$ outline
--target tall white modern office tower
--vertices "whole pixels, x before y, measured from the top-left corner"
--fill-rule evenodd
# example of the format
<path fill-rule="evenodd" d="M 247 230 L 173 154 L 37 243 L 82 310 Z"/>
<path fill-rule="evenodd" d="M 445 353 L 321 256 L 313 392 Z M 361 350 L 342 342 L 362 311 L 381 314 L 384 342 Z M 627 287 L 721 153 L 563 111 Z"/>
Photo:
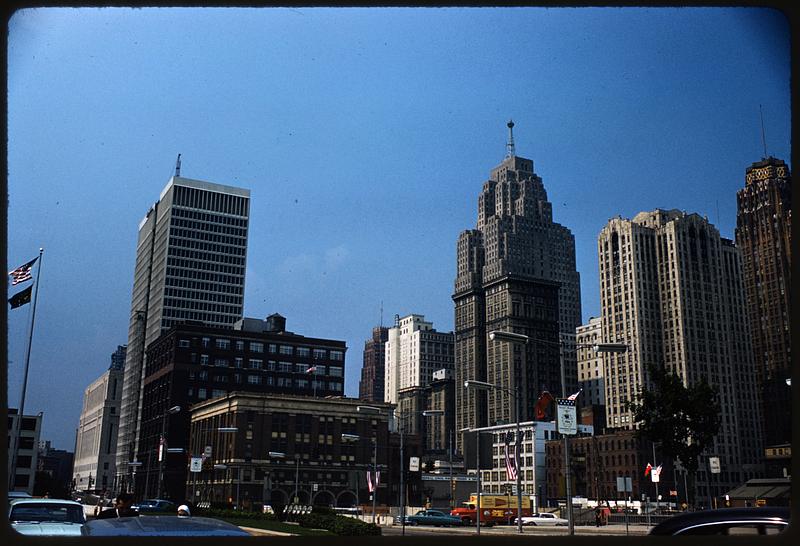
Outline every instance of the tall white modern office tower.
<path fill-rule="evenodd" d="M 131 462 L 139 460 L 137 451 L 141 408 L 141 398 L 145 348 L 174 324 L 191 320 L 218 327 L 233 327 L 234 323 L 243 317 L 243 308 L 250 190 L 180 177 L 178 167 L 155 203 L 149 210 L 139 226 L 129 331 L 116 457 L 117 474 L 120 488 L 130 489 Z"/>
<path fill-rule="evenodd" d="M 394 327 L 388 329 L 388 340 L 385 345 L 385 376 L 384 401 L 397 404 L 399 391 L 413 387 L 426 387 L 433 381 L 433 372 L 442 369 L 453 370 L 454 352 L 454 334 L 435 331 L 432 323 L 424 320 L 424 316 L 412 314 L 402 318 L 396 315 Z"/>
<path fill-rule="evenodd" d="M 646 364 L 653 363 L 680 377 L 686 386 L 704 380 L 718 391 L 721 408 L 721 426 L 714 443 L 700 459 L 696 493 L 699 503 L 761 474 L 760 462 L 762 450 L 760 410 L 756 386 L 756 372 L 751 349 L 750 332 L 745 304 L 740 253 L 731 240 L 720 237 L 719 231 L 703 217 L 675 210 L 656 210 L 637 214 L 632 220 L 620 218 L 611 219 L 598 236 L 603 341 L 628 344 L 626 354 L 603 354 L 607 424 L 609 428 L 631 429 L 636 426 L 625 403 L 648 387 Z M 719 456 L 722 473 L 710 475 L 707 457 Z"/>

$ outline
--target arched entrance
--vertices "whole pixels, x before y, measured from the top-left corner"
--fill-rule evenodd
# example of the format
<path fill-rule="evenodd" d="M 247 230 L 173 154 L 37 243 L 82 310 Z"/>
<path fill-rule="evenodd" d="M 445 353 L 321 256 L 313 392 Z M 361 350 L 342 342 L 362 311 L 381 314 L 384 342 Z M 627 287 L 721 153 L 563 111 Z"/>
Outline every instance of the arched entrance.
<path fill-rule="evenodd" d="M 334 505 L 335 501 L 334 494 L 327 490 L 323 490 L 316 493 L 313 498 L 312 504 L 316 506 L 323 506 L 330 507 Z"/>
<path fill-rule="evenodd" d="M 337 495 L 336 502 L 336 507 L 355 507 L 357 503 L 356 495 L 353 491 L 349 490 L 344 490 Z"/>
<path fill-rule="evenodd" d="M 275 505 L 284 505 L 288 504 L 288 497 L 287 493 L 280 489 L 273 489 L 270 493 L 270 504 Z"/>

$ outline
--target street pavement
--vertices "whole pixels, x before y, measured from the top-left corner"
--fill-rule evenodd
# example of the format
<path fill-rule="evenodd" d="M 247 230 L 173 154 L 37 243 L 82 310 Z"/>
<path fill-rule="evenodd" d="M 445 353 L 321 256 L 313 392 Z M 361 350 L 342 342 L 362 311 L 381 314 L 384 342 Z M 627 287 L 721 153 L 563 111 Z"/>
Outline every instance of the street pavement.
<path fill-rule="evenodd" d="M 646 535 L 650 529 L 647 525 L 629 525 L 627 533 L 625 524 L 611 524 L 599 527 L 593 526 L 574 526 L 575 535 L 582 536 L 627 536 L 639 536 Z M 405 535 L 476 535 L 476 530 L 475 526 L 465 527 L 440 528 L 429 526 L 406 526 Z M 526 526 L 523 529 L 523 535 L 536 536 L 568 536 L 568 527 Z M 481 535 L 496 536 L 517 536 L 517 526 L 504 526 L 481 527 Z M 402 534 L 402 527 L 398 525 L 382 527 L 383 536 L 396 536 Z"/>

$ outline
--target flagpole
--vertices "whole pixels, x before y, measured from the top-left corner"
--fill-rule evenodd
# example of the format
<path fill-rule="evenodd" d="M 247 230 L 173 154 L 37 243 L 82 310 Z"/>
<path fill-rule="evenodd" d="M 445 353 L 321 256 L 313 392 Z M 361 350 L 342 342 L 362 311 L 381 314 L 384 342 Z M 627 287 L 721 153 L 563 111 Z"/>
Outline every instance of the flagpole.
<path fill-rule="evenodd" d="M 11 470 L 9 474 L 9 491 L 14 491 L 16 472 L 16 467 L 20 440 L 22 419 L 24 414 L 24 408 L 31 350 L 32 339 L 35 321 L 36 306 L 38 302 L 38 296 L 39 280 L 42 262 L 43 248 L 40 247 L 40 251 L 38 259 L 37 275 L 35 283 L 35 287 L 29 336 L 24 369 L 22 390 L 18 412 L 18 416 L 15 435 L 14 448 L 12 452 L 11 465 Z"/>

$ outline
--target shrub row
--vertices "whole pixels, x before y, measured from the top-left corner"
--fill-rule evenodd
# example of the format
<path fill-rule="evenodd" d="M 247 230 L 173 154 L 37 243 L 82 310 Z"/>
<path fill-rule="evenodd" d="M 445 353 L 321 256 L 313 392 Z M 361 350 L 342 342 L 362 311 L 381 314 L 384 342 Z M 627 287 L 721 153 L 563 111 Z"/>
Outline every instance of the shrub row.
<path fill-rule="evenodd" d="M 297 518 L 298 523 L 303 527 L 321 529 L 325 529 L 337 535 L 346 536 L 377 536 L 381 535 L 381 530 L 379 526 L 356 519 L 331 513 L 322 513 L 318 510 L 309 514 L 302 515 Z"/>
<path fill-rule="evenodd" d="M 244 519 L 266 521 L 277 521 L 277 518 L 275 514 L 267 514 L 259 512 L 240 511 L 229 509 L 211 508 L 209 509 L 196 509 L 195 515 L 220 519 L 234 518 L 239 519 Z"/>

